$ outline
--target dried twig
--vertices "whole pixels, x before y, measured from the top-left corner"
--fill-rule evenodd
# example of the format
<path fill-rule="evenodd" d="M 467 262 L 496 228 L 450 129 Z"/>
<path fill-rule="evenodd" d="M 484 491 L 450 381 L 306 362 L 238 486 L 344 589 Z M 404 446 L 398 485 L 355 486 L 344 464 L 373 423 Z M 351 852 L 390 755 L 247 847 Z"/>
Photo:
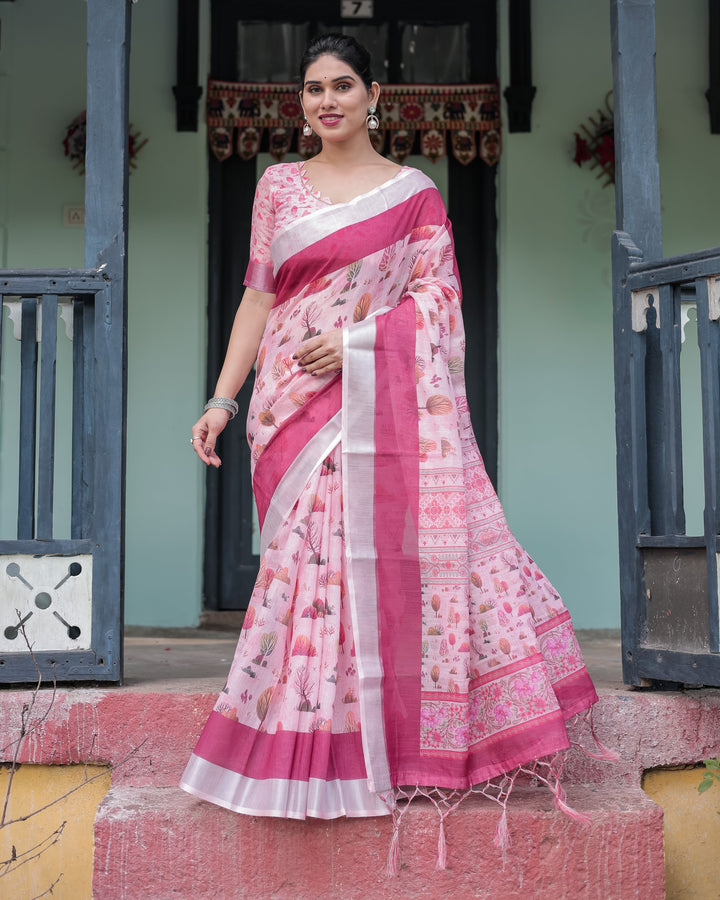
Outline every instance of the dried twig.
<path fill-rule="evenodd" d="M 21 729 L 20 736 L 15 742 L 11 742 L 8 747 L 15 745 L 2 811 L 0 818 L 0 829 L 5 824 L 12 785 L 17 766 L 17 762 L 21 747 L 28 735 L 33 733 L 46 718 L 54 702 L 56 691 L 56 683 L 55 674 L 53 678 L 53 690 L 49 707 L 44 716 L 28 730 L 28 722 L 36 704 L 42 682 L 42 674 L 27 636 L 20 611 L 16 610 L 19 622 L 19 630 L 22 634 L 38 675 L 38 680 L 29 704 L 24 704 L 21 716 Z"/>
<path fill-rule="evenodd" d="M 38 730 L 48 717 L 54 704 L 57 690 L 57 684 L 55 670 L 53 666 L 53 688 L 48 706 L 43 715 L 39 718 L 28 728 L 27 724 L 32 713 L 39 694 L 43 679 L 41 671 L 33 652 L 33 648 L 28 639 L 21 617 L 21 611 L 15 610 L 20 623 L 18 627 L 23 636 L 38 676 L 38 680 L 33 692 L 30 703 L 23 706 L 21 735 L 0 749 L 3 754 L 15 744 L 16 749 L 14 755 L 16 761 L 20 744 L 28 737 Z"/>
<path fill-rule="evenodd" d="M 48 895 L 53 893 L 53 889 L 58 883 L 63 876 L 63 873 L 61 873 L 56 879 L 50 886 L 50 887 L 41 894 L 33 898 L 33 900 L 40 900 Z"/>
<path fill-rule="evenodd" d="M 15 871 L 22 866 L 38 857 L 57 842 L 62 834 L 67 822 L 63 821 L 53 832 L 44 838 L 33 847 L 18 854 L 15 847 L 13 845 L 13 854 L 9 860 L 0 861 L 0 878 Z"/>

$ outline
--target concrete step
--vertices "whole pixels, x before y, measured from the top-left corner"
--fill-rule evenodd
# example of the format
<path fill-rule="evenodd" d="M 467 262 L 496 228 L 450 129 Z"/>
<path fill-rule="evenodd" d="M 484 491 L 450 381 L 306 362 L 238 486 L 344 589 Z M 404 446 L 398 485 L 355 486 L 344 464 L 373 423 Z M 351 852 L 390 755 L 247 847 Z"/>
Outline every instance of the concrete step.
<path fill-rule="evenodd" d="M 392 832 L 390 818 L 291 821 L 239 815 L 198 800 L 171 787 L 132 787 L 127 784 L 112 788 L 100 806 L 95 823 L 95 862 L 93 892 L 94 900 L 132 900 L 152 896 L 153 900 L 242 900 L 315 900 L 332 897 L 341 900 L 399 900 L 403 898 L 488 898 L 504 900 L 526 897 L 536 900 L 661 900 L 664 896 L 662 811 L 637 786 L 574 786 L 567 791 L 569 804 L 590 817 L 590 825 L 578 824 L 553 808 L 551 795 L 543 788 L 519 787 L 510 799 L 507 818 L 511 844 L 505 852 L 495 849 L 493 839 L 500 812 L 498 806 L 482 798 L 469 798 L 447 818 L 447 870 L 435 871 L 439 825 L 438 812 L 426 801 L 413 801 L 401 823 L 399 876 L 389 879 L 385 873 Z"/>

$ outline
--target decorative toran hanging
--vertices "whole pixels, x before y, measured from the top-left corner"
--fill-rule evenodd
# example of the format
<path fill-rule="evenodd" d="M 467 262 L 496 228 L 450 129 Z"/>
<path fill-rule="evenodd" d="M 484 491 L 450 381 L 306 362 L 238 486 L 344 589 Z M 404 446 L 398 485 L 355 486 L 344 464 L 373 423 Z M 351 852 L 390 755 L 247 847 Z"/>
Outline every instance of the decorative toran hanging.
<path fill-rule="evenodd" d="M 387 153 L 401 164 L 411 152 L 418 132 L 420 151 L 428 160 L 437 161 L 445 156 L 449 134 L 453 156 L 465 165 L 478 156 L 489 165 L 496 163 L 500 155 L 501 131 L 499 92 L 497 84 L 479 85 L 384 85 L 379 104 L 380 128 L 369 133 L 377 152 Z M 302 133 L 303 118 L 296 85 L 287 83 L 238 83 L 209 80 L 207 95 L 207 120 L 210 145 L 216 157 L 222 161 L 233 155 L 233 143 L 240 157 L 247 160 L 258 154 L 264 130 L 269 131 L 269 152 L 279 163 L 289 151 L 297 134 L 297 151 L 302 158 L 310 158 L 320 150 L 320 142 L 315 133 L 306 138 Z"/>

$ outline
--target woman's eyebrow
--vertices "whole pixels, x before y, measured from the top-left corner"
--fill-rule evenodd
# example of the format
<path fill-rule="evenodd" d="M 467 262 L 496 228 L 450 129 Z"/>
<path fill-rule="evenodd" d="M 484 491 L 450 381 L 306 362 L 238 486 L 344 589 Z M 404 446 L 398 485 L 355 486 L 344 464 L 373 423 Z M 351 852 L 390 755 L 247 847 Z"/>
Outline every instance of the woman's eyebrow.
<path fill-rule="evenodd" d="M 347 80 L 355 80 L 352 75 L 348 74 L 349 75 L 344 75 L 338 76 L 332 79 L 333 83 L 340 81 Z M 308 80 L 303 84 L 306 86 L 313 84 L 321 84 L 321 80 Z"/>

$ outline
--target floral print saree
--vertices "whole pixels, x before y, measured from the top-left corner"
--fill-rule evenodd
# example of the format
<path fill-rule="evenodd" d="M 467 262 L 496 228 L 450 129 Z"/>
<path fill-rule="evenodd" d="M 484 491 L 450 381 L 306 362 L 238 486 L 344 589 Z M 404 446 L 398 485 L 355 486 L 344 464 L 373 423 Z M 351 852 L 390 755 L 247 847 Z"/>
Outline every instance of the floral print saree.
<path fill-rule="evenodd" d="M 261 565 L 229 676 L 189 763 L 181 786 L 198 796 L 239 812 L 296 818 L 395 814 L 398 799 L 414 792 L 454 797 L 541 760 L 552 760 L 569 746 L 566 721 L 597 701 L 565 607 L 548 580 L 512 535 L 480 457 L 470 421 L 464 386 L 465 346 L 452 233 L 441 198 L 430 179 L 408 166 L 381 186 L 347 203 L 332 204 L 312 192 L 298 163 L 272 166 L 258 183 L 247 285 L 276 294 L 257 358 L 255 386 L 248 417 L 255 494 L 261 526 Z M 316 378 L 301 370 L 291 357 L 302 340 L 333 328 L 344 329 L 343 371 Z M 563 806 L 555 770 L 548 764 L 548 782 Z"/>

